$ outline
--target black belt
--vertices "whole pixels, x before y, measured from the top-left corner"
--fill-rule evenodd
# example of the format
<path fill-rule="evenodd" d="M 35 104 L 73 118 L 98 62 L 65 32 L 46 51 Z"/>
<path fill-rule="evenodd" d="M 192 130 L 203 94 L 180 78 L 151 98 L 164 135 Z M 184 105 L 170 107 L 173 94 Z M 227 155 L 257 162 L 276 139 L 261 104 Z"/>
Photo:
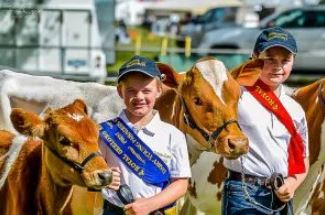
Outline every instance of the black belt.
<path fill-rule="evenodd" d="M 271 187 L 271 178 L 255 176 L 247 174 L 245 174 L 244 176 L 245 183 L 256 185 L 264 186 L 269 187 Z M 239 173 L 234 171 L 228 170 L 228 178 L 231 180 L 241 181 L 242 179 L 242 173 Z"/>

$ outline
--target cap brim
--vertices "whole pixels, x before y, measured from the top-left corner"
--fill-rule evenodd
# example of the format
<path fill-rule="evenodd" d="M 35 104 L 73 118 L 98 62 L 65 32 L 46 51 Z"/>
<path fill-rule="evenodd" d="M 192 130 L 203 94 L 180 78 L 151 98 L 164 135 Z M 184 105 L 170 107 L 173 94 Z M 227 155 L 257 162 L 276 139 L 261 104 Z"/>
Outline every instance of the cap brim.
<path fill-rule="evenodd" d="M 118 77 L 117 82 L 119 82 L 121 78 L 130 73 L 134 73 L 135 72 L 143 74 L 153 78 L 156 77 L 144 70 L 138 69 L 136 69 L 136 70 L 132 70 L 124 72 L 121 76 Z"/>
<path fill-rule="evenodd" d="M 261 49 L 261 53 L 264 52 L 269 49 L 275 47 L 281 47 L 289 51 L 293 54 L 296 54 L 297 52 L 293 50 L 289 47 L 285 45 L 280 43 L 275 43 L 277 44 L 272 44 L 266 47 L 262 50 Z"/>

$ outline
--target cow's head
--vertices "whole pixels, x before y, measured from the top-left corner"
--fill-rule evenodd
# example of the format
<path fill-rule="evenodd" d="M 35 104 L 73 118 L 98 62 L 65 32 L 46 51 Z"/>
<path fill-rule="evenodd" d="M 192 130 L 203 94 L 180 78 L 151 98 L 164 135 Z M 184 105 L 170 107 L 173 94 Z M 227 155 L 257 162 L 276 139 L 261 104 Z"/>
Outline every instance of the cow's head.
<path fill-rule="evenodd" d="M 236 81 L 231 77 L 223 63 L 213 58 L 203 58 L 196 63 L 188 72 L 180 74 L 175 72 L 172 68 L 164 64 L 158 64 L 159 69 L 165 74 L 164 84 L 175 89 L 179 98 L 179 103 L 182 108 L 181 125 L 179 127 L 198 143 L 200 149 L 213 151 L 221 154 L 230 159 L 234 159 L 248 151 L 248 139 L 242 132 L 237 122 L 237 106 L 240 94 L 240 87 Z"/>
<path fill-rule="evenodd" d="M 29 136 L 38 137 L 43 140 L 43 159 L 45 165 L 53 179 L 58 185 L 65 186 L 74 184 L 94 189 L 99 189 L 108 184 L 111 178 L 111 174 L 105 161 L 102 156 L 98 156 L 99 152 L 98 139 L 99 135 L 98 128 L 95 122 L 90 119 L 87 115 L 87 109 L 85 103 L 81 100 L 75 100 L 73 103 L 60 109 L 54 110 L 49 109 L 45 112 L 44 119 L 33 113 L 17 108 L 13 109 L 10 118 L 16 130 L 21 133 Z"/>

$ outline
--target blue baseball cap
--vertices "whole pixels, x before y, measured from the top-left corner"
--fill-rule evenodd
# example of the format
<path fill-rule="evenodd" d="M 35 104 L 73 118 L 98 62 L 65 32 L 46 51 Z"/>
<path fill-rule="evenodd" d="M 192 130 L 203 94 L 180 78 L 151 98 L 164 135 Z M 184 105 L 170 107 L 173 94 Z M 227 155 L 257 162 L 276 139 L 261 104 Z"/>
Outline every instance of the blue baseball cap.
<path fill-rule="evenodd" d="M 137 55 L 134 56 L 120 67 L 118 75 L 118 79 L 117 81 L 119 82 L 123 76 L 132 72 L 136 72 L 144 74 L 149 76 L 153 78 L 156 77 L 162 78 L 162 75 L 156 64 L 153 60 Z"/>
<path fill-rule="evenodd" d="M 292 35 L 287 31 L 279 27 L 271 27 L 273 28 L 268 28 L 263 30 L 258 37 L 255 44 L 254 49 L 254 53 L 261 53 L 268 49 L 272 47 L 282 47 L 286 49 L 292 53 L 295 54 L 297 53 L 297 46 L 296 41 Z"/>

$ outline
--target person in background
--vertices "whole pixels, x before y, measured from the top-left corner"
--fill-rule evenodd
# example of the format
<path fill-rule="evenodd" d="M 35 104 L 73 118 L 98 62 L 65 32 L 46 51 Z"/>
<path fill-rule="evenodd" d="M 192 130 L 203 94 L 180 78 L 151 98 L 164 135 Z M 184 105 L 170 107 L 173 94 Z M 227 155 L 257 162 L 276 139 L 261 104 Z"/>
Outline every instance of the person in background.
<path fill-rule="evenodd" d="M 184 195 L 187 189 L 188 183 L 188 179 L 191 175 L 186 142 L 184 134 L 172 125 L 161 121 L 158 111 L 153 109 L 156 100 L 162 92 L 162 84 L 161 80 L 162 76 L 155 62 L 147 58 L 140 56 L 134 56 L 120 68 L 118 76 L 118 84 L 117 88 L 119 96 L 122 98 L 126 107 L 117 118 L 108 121 L 101 124 L 101 149 L 104 157 L 109 165 L 118 167 L 121 171 L 121 184 L 127 185 L 130 188 L 131 194 L 135 199 L 133 203 L 123 202 L 123 198 L 120 193 L 110 189 L 106 189 L 103 193 L 105 200 L 104 214 L 127 214 L 144 215 L 153 213 L 159 211 L 163 214 L 176 214 L 175 201 Z"/>
<path fill-rule="evenodd" d="M 308 135 L 305 114 L 301 106 L 285 93 L 282 85 L 288 78 L 292 70 L 297 49 L 296 41 L 290 33 L 279 27 L 263 29 L 258 37 L 253 52 L 253 61 L 248 63 L 252 65 L 256 62 L 262 62 L 256 81 L 240 88 L 242 89 L 238 110 L 239 123 L 243 131 L 249 139 L 250 149 L 247 155 L 235 160 L 224 160 L 224 164 L 228 171 L 228 176 L 224 188 L 222 213 L 230 215 L 235 214 L 293 214 L 292 199 L 296 190 L 306 177 L 309 168 L 308 153 Z M 245 74 L 252 73 L 252 68 L 245 63 L 235 71 Z"/>

